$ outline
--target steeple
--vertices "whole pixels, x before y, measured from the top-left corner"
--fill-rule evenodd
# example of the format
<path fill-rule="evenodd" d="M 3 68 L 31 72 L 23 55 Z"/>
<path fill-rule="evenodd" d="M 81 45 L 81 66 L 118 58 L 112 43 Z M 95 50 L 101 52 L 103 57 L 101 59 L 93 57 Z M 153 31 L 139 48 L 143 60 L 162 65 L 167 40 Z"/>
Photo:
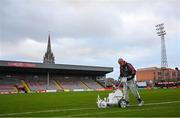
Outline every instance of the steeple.
<path fill-rule="evenodd" d="M 49 32 L 48 41 L 47 50 L 44 56 L 44 58 L 43 63 L 48 64 L 54 64 L 55 63 L 55 59 L 51 49 L 51 43 L 50 38 L 50 34 Z"/>
<path fill-rule="evenodd" d="M 51 54 L 51 43 L 50 38 L 50 34 L 49 32 L 48 39 L 48 43 L 47 48 L 47 52 L 50 52 Z"/>

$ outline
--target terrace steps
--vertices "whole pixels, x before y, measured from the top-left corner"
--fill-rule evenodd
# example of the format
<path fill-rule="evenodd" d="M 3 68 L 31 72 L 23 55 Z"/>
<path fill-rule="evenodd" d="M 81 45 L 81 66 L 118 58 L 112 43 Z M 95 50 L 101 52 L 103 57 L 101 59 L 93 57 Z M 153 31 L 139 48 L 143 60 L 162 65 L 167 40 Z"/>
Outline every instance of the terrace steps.
<path fill-rule="evenodd" d="M 82 81 L 80 81 L 83 86 L 88 89 L 91 89 L 87 84 Z"/>
<path fill-rule="evenodd" d="M 63 88 L 58 84 L 56 80 L 53 80 L 54 84 L 56 85 L 58 89 L 63 90 Z"/>
<path fill-rule="evenodd" d="M 30 89 L 24 80 L 21 80 L 21 81 L 23 85 L 29 94 L 31 91 Z"/>

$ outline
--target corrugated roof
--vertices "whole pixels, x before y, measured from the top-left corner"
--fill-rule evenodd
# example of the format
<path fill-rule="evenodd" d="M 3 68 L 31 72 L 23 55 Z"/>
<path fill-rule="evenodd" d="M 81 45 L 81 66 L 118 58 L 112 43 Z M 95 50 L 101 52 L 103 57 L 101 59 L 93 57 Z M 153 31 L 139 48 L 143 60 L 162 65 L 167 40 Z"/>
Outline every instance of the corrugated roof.
<path fill-rule="evenodd" d="M 84 73 L 88 74 L 89 73 L 100 74 L 104 74 L 109 73 L 113 71 L 113 68 L 111 67 L 107 67 L 93 66 L 77 65 L 61 64 L 48 64 L 40 63 L 28 62 L 14 61 L 0 60 L 0 71 L 5 71 L 4 69 L 11 71 L 12 69 L 12 71 L 16 69 L 17 70 L 33 72 L 33 71 L 38 72 L 44 72 L 49 71 L 59 73 L 79 73 L 84 74 Z"/>

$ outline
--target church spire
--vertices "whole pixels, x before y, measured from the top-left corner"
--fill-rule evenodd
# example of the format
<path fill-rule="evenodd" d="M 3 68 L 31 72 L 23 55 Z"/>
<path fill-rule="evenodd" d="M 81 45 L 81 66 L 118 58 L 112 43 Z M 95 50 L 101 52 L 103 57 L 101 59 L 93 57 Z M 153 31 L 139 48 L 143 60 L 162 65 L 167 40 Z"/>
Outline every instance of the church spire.
<path fill-rule="evenodd" d="M 51 43 L 50 38 L 50 34 L 49 32 L 48 39 L 48 43 L 47 48 L 47 52 L 50 52 L 51 54 Z"/>
<path fill-rule="evenodd" d="M 50 32 L 48 38 L 47 50 L 44 56 L 44 58 L 43 63 L 50 64 L 54 64 L 55 63 L 54 58 L 54 56 L 51 49 L 51 45 L 50 36 Z"/>

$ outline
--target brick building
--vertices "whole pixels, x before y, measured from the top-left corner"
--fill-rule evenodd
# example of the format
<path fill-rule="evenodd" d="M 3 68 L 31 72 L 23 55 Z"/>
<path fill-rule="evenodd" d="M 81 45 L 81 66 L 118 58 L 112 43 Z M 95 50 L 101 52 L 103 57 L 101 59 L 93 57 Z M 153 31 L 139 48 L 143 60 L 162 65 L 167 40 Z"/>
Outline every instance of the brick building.
<path fill-rule="evenodd" d="M 178 81 L 176 80 L 180 81 L 179 79 L 180 73 L 179 75 L 180 71 L 178 70 L 177 70 L 169 68 L 162 71 L 161 68 L 153 67 L 148 67 L 150 68 L 145 68 L 137 69 L 137 73 L 136 75 L 137 81 Z"/>

